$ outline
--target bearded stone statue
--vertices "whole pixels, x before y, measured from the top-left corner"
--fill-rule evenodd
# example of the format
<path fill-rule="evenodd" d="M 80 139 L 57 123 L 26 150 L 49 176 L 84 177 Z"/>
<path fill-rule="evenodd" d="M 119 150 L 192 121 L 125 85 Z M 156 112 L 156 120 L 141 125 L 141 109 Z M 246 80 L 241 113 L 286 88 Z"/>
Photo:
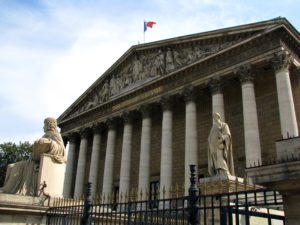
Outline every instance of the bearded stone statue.
<path fill-rule="evenodd" d="M 48 117 L 44 121 L 44 130 L 45 134 L 39 139 L 34 142 L 31 158 L 25 161 L 21 161 L 16 163 L 9 164 L 7 170 L 4 186 L 0 189 L 0 193 L 17 194 L 22 195 L 37 196 L 38 188 L 39 184 L 37 184 L 38 175 L 39 169 L 39 165 L 40 159 L 43 154 L 47 154 L 52 158 L 54 162 L 61 164 L 66 162 L 65 157 L 65 147 L 61 136 L 57 129 L 57 123 L 55 118 Z"/>
<path fill-rule="evenodd" d="M 213 117 L 214 122 L 209 135 L 208 140 L 208 171 L 210 176 L 219 175 L 230 175 L 235 176 L 234 167 L 232 153 L 232 140 L 230 131 L 229 127 L 226 123 L 221 121 L 220 114 L 214 112 Z"/>

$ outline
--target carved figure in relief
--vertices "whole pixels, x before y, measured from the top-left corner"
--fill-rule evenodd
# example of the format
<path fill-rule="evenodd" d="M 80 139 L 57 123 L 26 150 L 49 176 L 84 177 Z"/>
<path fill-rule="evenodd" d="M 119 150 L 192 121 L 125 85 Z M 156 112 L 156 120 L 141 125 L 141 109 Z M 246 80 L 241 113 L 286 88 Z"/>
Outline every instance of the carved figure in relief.
<path fill-rule="evenodd" d="M 116 94 L 117 94 L 118 89 L 117 91 L 117 89 L 116 80 L 114 75 L 112 75 L 110 81 L 109 87 L 110 91 L 110 96 L 112 96 Z"/>
<path fill-rule="evenodd" d="M 195 52 L 197 59 L 198 59 L 202 58 L 206 56 L 206 51 L 198 46 L 195 47 Z"/>
<path fill-rule="evenodd" d="M 196 55 L 193 49 L 191 47 L 189 50 L 188 48 L 186 59 L 187 57 L 187 63 L 191 63 L 195 61 L 196 59 Z"/>
<path fill-rule="evenodd" d="M 172 52 L 170 48 L 168 48 L 166 54 L 166 67 L 165 67 L 167 72 L 168 72 L 172 70 L 174 70 L 174 68 L 175 68 L 173 59 Z"/>
<path fill-rule="evenodd" d="M 94 94 L 92 98 L 87 104 L 85 108 L 86 110 L 94 107 L 99 103 L 99 98 L 97 94 Z"/>
<path fill-rule="evenodd" d="M 140 58 L 141 64 L 140 79 L 143 80 L 147 78 L 147 74 L 149 75 L 150 68 L 149 65 L 147 57 L 146 58 L 143 54 Z"/>
<path fill-rule="evenodd" d="M 173 51 L 174 61 L 176 68 L 178 66 L 182 66 L 183 62 L 181 61 L 183 61 L 180 56 L 180 53 L 178 51 L 174 50 Z"/>
<path fill-rule="evenodd" d="M 135 83 L 137 81 L 140 80 L 141 62 L 140 64 L 140 62 L 137 55 L 136 54 L 132 63 L 132 69 L 133 79 Z"/>
<path fill-rule="evenodd" d="M 164 74 L 164 67 L 165 69 L 164 60 L 164 55 L 162 51 L 160 50 L 159 50 L 154 62 L 154 71 L 152 71 L 155 76 L 158 75 L 160 76 Z"/>
<path fill-rule="evenodd" d="M 128 72 L 124 74 L 124 87 L 125 87 L 129 86 L 132 82 L 131 76 L 129 72 Z"/>
<path fill-rule="evenodd" d="M 11 164 L 8 165 L 6 177 L 4 185 L 0 190 L 0 193 L 18 194 L 23 195 L 37 196 L 37 192 L 39 184 L 37 184 L 39 165 L 41 155 L 45 153 L 51 156 L 56 163 L 65 163 L 65 149 L 64 144 L 62 138 L 60 134 L 57 130 L 57 123 L 55 118 L 48 117 L 44 121 L 44 127 L 43 127 L 45 134 L 39 139 L 35 141 L 33 147 L 33 151 L 30 159 Z"/>
<path fill-rule="evenodd" d="M 109 87 L 108 80 L 105 80 L 105 81 L 100 92 L 100 101 L 101 103 L 107 101 L 109 96 Z"/>
<path fill-rule="evenodd" d="M 208 141 L 208 171 L 210 176 L 217 175 L 235 175 L 234 171 L 234 167 L 232 153 L 232 143 L 231 134 L 228 125 L 224 122 L 222 122 L 219 113 L 214 113 L 213 118 L 214 122 L 209 134 Z"/>
<path fill-rule="evenodd" d="M 118 92 L 120 92 L 123 88 L 123 83 L 121 79 L 121 77 L 119 74 L 116 78 L 116 84 Z"/>

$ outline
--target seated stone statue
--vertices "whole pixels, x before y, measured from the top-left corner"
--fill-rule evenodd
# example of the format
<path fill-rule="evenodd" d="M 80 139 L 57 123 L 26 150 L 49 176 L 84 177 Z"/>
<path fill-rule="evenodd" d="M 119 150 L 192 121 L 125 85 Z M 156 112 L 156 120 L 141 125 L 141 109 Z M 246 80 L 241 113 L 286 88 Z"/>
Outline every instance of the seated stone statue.
<path fill-rule="evenodd" d="M 44 130 L 45 134 L 39 139 L 35 141 L 33 147 L 33 151 L 30 159 L 14 163 L 8 165 L 6 177 L 4 185 L 0 190 L 0 193 L 17 194 L 24 195 L 37 196 L 38 186 L 37 182 L 39 169 L 39 164 L 40 158 L 42 154 L 47 154 L 51 156 L 55 162 L 60 163 L 65 163 L 65 149 L 63 141 L 61 136 L 57 129 L 57 123 L 55 118 L 48 117 L 44 121 Z"/>

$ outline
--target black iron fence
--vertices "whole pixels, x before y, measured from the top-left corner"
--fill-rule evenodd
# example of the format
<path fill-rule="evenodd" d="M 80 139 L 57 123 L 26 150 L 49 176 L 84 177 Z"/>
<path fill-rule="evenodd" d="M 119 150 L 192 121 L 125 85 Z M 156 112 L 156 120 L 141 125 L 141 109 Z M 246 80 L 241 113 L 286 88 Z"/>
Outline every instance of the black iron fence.
<path fill-rule="evenodd" d="M 218 194 L 199 193 L 199 189 L 196 182 L 195 166 L 191 166 L 191 183 L 188 196 L 179 195 L 178 192 L 170 198 L 166 198 L 158 199 L 158 196 L 153 197 L 146 193 L 139 196 L 133 194 L 120 197 L 118 202 L 111 196 L 98 197 L 92 201 L 91 196 L 90 184 L 88 184 L 85 195 L 85 200 L 73 199 L 56 199 L 53 204 L 55 205 L 49 209 L 47 216 L 47 225 L 86 225 L 95 224 L 115 225 L 119 224 L 130 225 L 148 225 L 152 224 L 159 225 L 225 225 L 249 225 L 253 224 L 268 225 L 284 225 L 283 203 L 281 195 L 274 191 L 263 189 L 258 189 L 248 190 L 245 184 L 245 190 L 230 192 L 221 192 Z"/>

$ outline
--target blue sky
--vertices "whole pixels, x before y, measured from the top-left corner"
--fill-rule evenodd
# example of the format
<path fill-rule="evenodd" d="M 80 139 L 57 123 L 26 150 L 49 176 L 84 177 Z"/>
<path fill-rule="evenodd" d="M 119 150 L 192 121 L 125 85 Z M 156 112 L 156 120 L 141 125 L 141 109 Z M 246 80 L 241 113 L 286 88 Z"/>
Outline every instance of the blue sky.
<path fill-rule="evenodd" d="M 285 17 L 300 31 L 299 1 L 293 0 L 267 0 L 263 1 L 221 0 L 147 0 L 142 1 L 134 0 L 94 0 L 0 0 L 0 143 L 5 142 L 33 141 L 42 135 L 43 119 L 49 116 L 58 117 L 107 69 L 131 46 L 143 41 L 143 20 L 152 20 L 157 22 L 153 29 L 149 29 L 146 33 L 146 42 L 148 42 L 222 28 L 271 19 L 280 16 Z"/>

